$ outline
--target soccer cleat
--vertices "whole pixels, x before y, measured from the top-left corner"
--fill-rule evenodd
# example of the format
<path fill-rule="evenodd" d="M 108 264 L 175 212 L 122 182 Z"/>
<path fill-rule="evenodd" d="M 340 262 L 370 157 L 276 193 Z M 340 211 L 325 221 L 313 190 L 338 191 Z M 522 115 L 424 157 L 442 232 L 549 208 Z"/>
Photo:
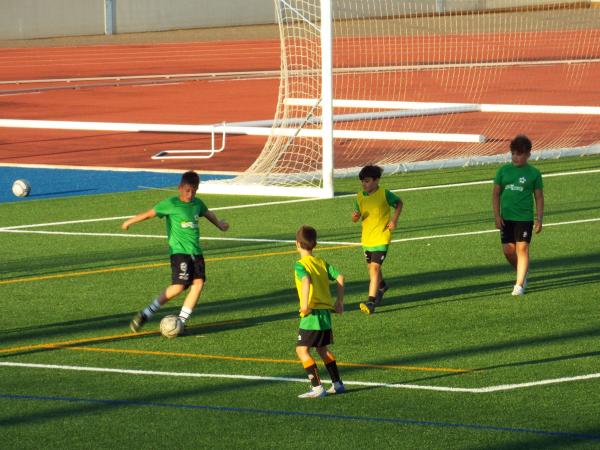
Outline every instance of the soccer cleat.
<path fill-rule="evenodd" d="M 317 386 L 319 387 L 313 387 L 309 392 L 299 395 L 298 398 L 319 398 L 324 397 L 327 395 L 327 391 L 324 389 L 322 385 Z"/>
<path fill-rule="evenodd" d="M 524 290 L 523 286 L 517 285 L 515 285 L 513 289 L 512 294 L 514 296 L 520 296 L 524 295 Z"/>
<path fill-rule="evenodd" d="M 375 305 L 372 301 L 368 301 L 364 303 L 360 303 L 359 307 L 362 312 L 369 315 L 373 314 L 375 311 Z"/>
<path fill-rule="evenodd" d="M 327 394 L 329 395 L 336 394 L 341 394 L 346 392 L 346 390 L 344 384 L 340 381 L 341 382 L 337 382 L 333 383 L 331 387 L 327 390 Z"/>
<path fill-rule="evenodd" d="M 139 332 L 139 331 L 148 319 L 140 312 L 133 317 L 133 318 L 130 323 L 130 329 L 135 333 Z"/>
<path fill-rule="evenodd" d="M 385 293 L 389 288 L 389 287 L 386 283 L 383 288 L 378 288 L 375 298 L 375 306 L 379 306 L 380 305 L 382 300 Z"/>

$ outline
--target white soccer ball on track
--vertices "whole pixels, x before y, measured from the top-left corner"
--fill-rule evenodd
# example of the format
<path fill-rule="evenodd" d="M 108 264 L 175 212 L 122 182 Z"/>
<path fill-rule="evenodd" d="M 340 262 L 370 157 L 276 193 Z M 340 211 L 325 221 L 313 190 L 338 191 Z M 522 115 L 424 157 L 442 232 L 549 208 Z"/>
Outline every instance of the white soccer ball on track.
<path fill-rule="evenodd" d="M 174 338 L 178 336 L 183 330 L 183 324 L 177 316 L 173 315 L 170 315 L 163 318 L 160 323 L 160 330 L 162 335 L 168 338 Z"/>
<path fill-rule="evenodd" d="M 12 187 L 12 191 L 15 196 L 20 197 L 27 197 L 31 191 L 31 187 L 27 180 L 23 179 L 18 179 L 13 183 Z"/>

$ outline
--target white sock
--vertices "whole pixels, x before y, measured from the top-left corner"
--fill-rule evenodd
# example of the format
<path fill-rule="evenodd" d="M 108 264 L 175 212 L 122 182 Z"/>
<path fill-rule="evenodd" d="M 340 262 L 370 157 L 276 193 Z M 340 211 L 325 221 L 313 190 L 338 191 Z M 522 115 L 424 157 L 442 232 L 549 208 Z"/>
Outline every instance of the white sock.
<path fill-rule="evenodd" d="M 142 314 L 148 319 L 161 308 L 162 305 L 158 302 L 158 297 L 154 299 L 152 303 L 147 306 L 143 311 Z"/>
<path fill-rule="evenodd" d="M 178 316 L 181 321 L 185 324 L 186 320 L 188 319 L 192 312 L 192 309 L 186 308 L 188 307 L 183 306 Z"/>

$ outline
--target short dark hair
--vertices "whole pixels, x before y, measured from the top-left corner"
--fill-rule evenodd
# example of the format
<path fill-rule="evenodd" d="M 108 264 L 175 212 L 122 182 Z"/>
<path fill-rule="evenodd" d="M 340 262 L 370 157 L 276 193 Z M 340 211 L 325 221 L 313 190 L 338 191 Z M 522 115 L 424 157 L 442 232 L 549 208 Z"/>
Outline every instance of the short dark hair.
<path fill-rule="evenodd" d="M 184 173 L 181 178 L 180 185 L 180 186 L 185 185 L 187 185 L 194 186 L 196 189 L 199 185 L 200 179 L 198 174 L 195 172 L 190 170 Z"/>
<path fill-rule="evenodd" d="M 518 135 L 510 142 L 510 151 L 516 153 L 530 153 L 532 148 L 532 142 L 527 136 L 523 135 Z"/>
<path fill-rule="evenodd" d="M 306 225 L 302 225 L 298 230 L 296 234 L 296 239 L 302 249 L 311 250 L 315 248 L 317 244 L 317 233 L 316 229 L 310 226 Z"/>
<path fill-rule="evenodd" d="M 367 165 L 362 168 L 359 173 L 359 178 L 361 181 L 366 178 L 369 177 L 374 179 L 378 179 L 381 178 L 384 169 L 379 166 L 375 165 Z"/>

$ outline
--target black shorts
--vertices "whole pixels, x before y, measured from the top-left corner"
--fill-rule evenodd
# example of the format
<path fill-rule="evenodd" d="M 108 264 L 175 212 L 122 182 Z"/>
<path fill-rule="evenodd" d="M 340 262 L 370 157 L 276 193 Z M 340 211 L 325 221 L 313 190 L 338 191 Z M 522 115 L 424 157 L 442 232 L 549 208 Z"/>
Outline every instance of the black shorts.
<path fill-rule="evenodd" d="M 206 280 L 205 271 L 205 263 L 202 255 L 174 254 L 171 256 L 172 284 L 177 285 L 184 285 L 186 289 L 191 285 L 194 279 Z"/>
<path fill-rule="evenodd" d="M 387 252 L 385 251 L 366 251 L 364 252 L 367 264 L 374 263 L 381 265 L 382 265 L 387 254 Z"/>
<path fill-rule="evenodd" d="M 322 347 L 333 344 L 333 334 L 331 329 L 327 330 L 311 330 L 299 329 L 297 341 L 296 346 L 317 347 Z"/>
<path fill-rule="evenodd" d="M 526 242 L 530 244 L 533 230 L 533 221 L 516 221 L 504 220 L 504 227 L 500 231 L 500 235 L 502 244 L 521 242 Z"/>

